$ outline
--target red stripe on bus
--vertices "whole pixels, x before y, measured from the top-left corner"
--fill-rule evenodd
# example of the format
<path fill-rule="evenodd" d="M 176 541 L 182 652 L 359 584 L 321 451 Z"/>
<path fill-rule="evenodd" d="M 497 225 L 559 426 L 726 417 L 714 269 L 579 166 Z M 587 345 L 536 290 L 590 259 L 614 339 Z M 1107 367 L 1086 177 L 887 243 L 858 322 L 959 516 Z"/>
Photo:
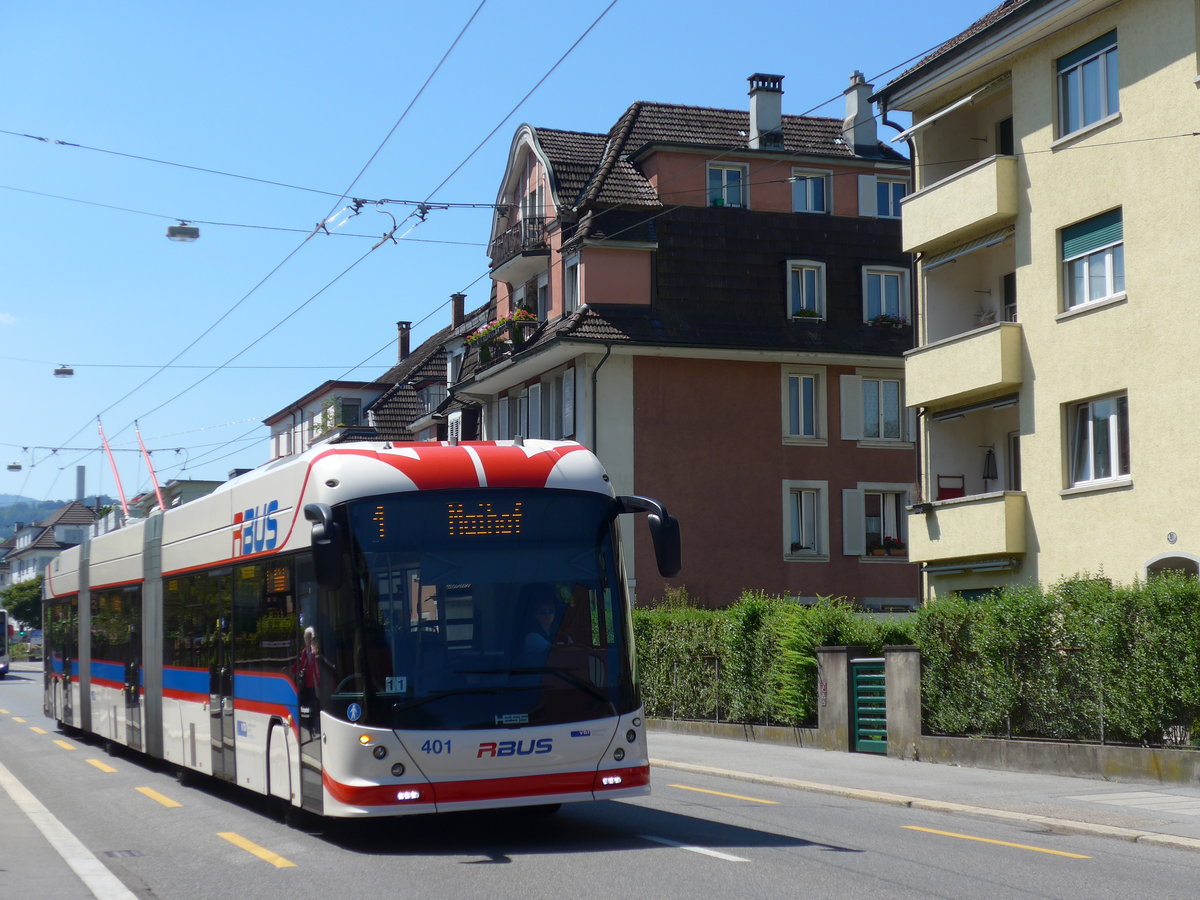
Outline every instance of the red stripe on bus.
<path fill-rule="evenodd" d="M 379 806 L 424 805 L 434 803 L 456 803 L 511 799 L 522 799 L 576 793 L 591 793 L 649 785 L 649 766 L 611 770 L 547 774 L 433 783 L 385 785 L 348 785 L 335 781 L 327 771 L 323 772 L 323 783 L 330 795 L 338 802 L 354 806 Z M 397 800 L 397 792 L 418 790 L 422 794 L 418 800 Z M 603 777 L 620 777 L 620 783 L 609 785 L 602 784 Z"/>

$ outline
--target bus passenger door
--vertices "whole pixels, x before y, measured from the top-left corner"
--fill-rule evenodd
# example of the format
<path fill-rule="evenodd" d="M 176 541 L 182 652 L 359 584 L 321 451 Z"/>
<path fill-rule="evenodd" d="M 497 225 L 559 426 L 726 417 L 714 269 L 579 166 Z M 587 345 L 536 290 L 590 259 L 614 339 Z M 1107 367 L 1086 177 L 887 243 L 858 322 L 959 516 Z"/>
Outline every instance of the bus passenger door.
<path fill-rule="evenodd" d="M 212 770 L 214 776 L 229 781 L 235 781 L 235 724 L 233 704 L 233 662 L 229 602 L 226 597 L 220 604 L 220 615 L 210 619 L 210 695 L 209 710 L 211 725 Z"/>
<path fill-rule="evenodd" d="M 142 670 L 140 663 L 141 649 L 141 637 L 140 630 L 136 625 L 130 627 L 125 667 L 124 686 L 126 745 L 135 750 L 142 750 L 142 712 L 141 708 Z"/>

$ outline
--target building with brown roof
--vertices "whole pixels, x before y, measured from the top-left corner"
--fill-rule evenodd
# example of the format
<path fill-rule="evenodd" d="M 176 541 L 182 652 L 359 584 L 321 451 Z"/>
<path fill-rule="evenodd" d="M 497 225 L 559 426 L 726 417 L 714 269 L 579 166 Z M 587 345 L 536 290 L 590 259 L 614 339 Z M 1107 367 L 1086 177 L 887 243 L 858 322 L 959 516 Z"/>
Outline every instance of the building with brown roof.
<path fill-rule="evenodd" d="M 846 119 L 783 115 L 781 76 L 752 75 L 748 111 L 637 102 L 605 134 L 520 126 L 499 187 L 490 245 L 493 302 L 485 323 L 468 334 L 455 330 L 446 343 L 448 354 L 466 351 L 448 374 L 447 434 L 501 439 L 519 436 L 578 439 L 598 452 L 619 492 L 653 495 L 666 502 L 685 528 L 685 565 L 680 580 L 702 603 L 724 606 L 748 588 L 801 597 L 847 594 L 877 608 L 911 605 L 917 594 L 916 571 L 903 554 L 905 507 L 911 500 L 915 467 L 912 421 L 905 413 L 902 353 L 911 346 L 908 257 L 900 251 L 899 202 L 908 189 L 909 162 L 879 142 L 867 85 L 857 72 L 846 91 Z M 624 554 L 640 597 L 648 603 L 670 586 L 654 572 L 648 540 L 629 534 Z"/>
<path fill-rule="evenodd" d="M 73 501 L 57 510 L 41 522 L 19 528 L 11 540 L 11 547 L 3 559 L 9 566 L 9 584 L 15 584 L 38 577 L 44 569 L 61 551 L 83 542 L 89 529 L 97 518 L 95 510 L 78 501 Z"/>

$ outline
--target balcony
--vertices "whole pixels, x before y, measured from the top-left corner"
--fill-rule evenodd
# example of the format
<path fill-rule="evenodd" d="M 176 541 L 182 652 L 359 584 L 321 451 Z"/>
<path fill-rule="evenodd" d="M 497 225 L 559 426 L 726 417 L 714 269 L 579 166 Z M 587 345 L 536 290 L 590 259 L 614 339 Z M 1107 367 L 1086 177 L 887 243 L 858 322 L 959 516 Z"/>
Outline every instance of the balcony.
<path fill-rule="evenodd" d="M 905 372 L 906 403 L 910 406 L 945 408 L 981 401 L 1017 391 L 1022 382 L 1022 329 L 1019 323 L 999 322 L 922 346 L 906 353 Z"/>
<path fill-rule="evenodd" d="M 1026 495 L 1022 492 L 1001 491 L 929 503 L 930 512 L 909 514 L 909 561 L 925 563 L 938 563 L 954 560 L 1022 554 L 1026 553 Z"/>
<path fill-rule="evenodd" d="M 544 217 L 529 217 L 521 220 L 493 239 L 489 247 L 489 254 L 492 264 L 492 280 L 506 282 L 510 284 L 522 284 L 546 269 L 550 252 L 546 234 Z"/>
<path fill-rule="evenodd" d="M 993 156 L 962 170 L 911 195 L 902 201 L 902 235 L 904 252 L 939 250 L 996 229 L 1015 220 L 1017 214 L 1018 188 L 1016 158 L 1011 156 Z"/>

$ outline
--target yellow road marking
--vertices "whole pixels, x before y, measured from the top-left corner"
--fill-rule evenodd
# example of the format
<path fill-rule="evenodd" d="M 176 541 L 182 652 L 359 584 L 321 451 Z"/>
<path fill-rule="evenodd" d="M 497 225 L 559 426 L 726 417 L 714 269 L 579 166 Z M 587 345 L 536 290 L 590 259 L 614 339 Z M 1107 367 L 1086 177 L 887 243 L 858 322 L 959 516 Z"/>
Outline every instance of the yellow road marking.
<path fill-rule="evenodd" d="M 77 748 L 68 742 L 60 739 L 57 739 L 53 742 L 57 745 L 66 750 L 73 750 Z"/>
<path fill-rule="evenodd" d="M 901 826 L 907 829 L 956 838 L 1031 851 L 1077 859 L 1089 859 L 1092 857 L 1067 852 L 1021 844 L 1002 841 L 915 826 Z"/>
<path fill-rule="evenodd" d="M 27 720 L 24 718 L 16 716 L 13 716 L 13 721 L 20 723 L 26 723 Z"/>
<path fill-rule="evenodd" d="M 668 785 L 674 788 L 720 796 L 735 799 L 770 805 L 778 805 L 778 802 L 729 793 L 704 789 L 678 784 Z"/>
<path fill-rule="evenodd" d="M 38 734 L 44 735 L 49 733 L 47 731 L 37 726 L 31 726 L 29 729 Z"/>
<path fill-rule="evenodd" d="M 290 867 L 295 867 L 296 864 L 264 848 L 233 832 L 222 832 L 217 835 L 261 859 L 279 868 Z"/>
<path fill-rule="evenodd" d="M 85 761 L 105 773 L 115 773 L 117 770 L 100 760 L 96 759 L 89 759 Z"/>
<path fill-rule="evenodd" d="M 135 789 L 140 793 L 152 799 L 166 807 L 173 808 L 181 807 L 181 804 L 162 794 L 148 787 L 139 787 Z"/>
<path fill-rule="evenodd" d="M 0 714 L 7 715 L 9 715 L 9 711 L 5 709 L 0 709 Z"/>

